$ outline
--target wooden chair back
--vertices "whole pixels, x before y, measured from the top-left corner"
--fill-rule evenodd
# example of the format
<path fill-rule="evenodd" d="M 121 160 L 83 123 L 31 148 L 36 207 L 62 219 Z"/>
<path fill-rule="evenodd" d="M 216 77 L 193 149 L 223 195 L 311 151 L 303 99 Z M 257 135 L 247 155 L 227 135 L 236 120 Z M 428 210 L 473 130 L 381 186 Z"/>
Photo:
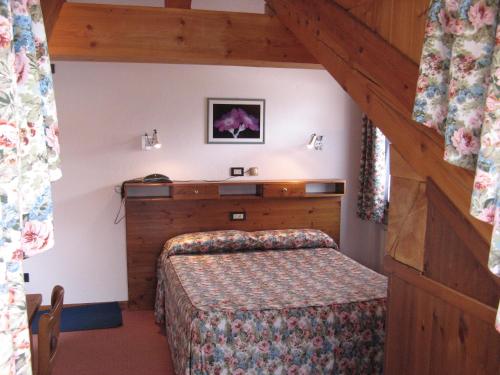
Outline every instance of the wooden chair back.
<path fill-rule="evenodd" d="M 51 297 L 51 308 L 49 312 L 41 316 L 39 320 L 38 347 L 37 375 L 50 375 L 52 371 L 54 359 L 57 351 L 60 329 L 61 314 L 63 306 L 64 296 L 64 287 L 57 285 L 53 289 Z"/>

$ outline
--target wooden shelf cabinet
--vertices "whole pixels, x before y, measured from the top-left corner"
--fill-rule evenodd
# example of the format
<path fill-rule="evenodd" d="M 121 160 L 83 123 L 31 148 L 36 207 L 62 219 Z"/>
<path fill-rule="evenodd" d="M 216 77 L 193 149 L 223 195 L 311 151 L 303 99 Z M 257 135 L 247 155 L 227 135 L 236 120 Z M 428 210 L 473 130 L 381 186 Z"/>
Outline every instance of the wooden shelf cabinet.
<path fill-rule="evenodd" d="M 345 194 L 345 180 L 328 179 L 324 180 L 292 180 L 237 181 L 208 182 L 200 181 L 161 183 L 153 183 L 133 182 L 125 184 L 125 195 L 126 199 L 143 198 L 169 198 L 175 200 L 192 200 L 235 199 L 240 200 L 270 198 L 315 198 L 341 196 Z"/>

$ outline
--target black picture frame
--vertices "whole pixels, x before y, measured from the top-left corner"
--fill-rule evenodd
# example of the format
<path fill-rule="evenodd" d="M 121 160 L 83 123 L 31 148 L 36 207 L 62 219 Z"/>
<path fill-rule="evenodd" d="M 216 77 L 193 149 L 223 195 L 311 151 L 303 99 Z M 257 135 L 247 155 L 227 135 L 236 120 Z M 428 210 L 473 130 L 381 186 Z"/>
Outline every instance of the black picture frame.
<path fill-rule="evenodd" d="M 265 144 L 265 99 L 243 99 L 221 98 L 207 98 L 207 143 L 212 144 Z"/>

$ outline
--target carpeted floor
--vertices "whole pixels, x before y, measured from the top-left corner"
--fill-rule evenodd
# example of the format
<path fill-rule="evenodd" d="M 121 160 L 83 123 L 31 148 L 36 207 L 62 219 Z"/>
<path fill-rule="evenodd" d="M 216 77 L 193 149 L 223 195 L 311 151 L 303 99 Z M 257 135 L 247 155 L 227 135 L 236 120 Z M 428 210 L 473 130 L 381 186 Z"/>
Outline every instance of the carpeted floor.
<path fill-rule="evenodd" d="M 153 311 L 123 311 L 123 326 L 119 328 L 61 333 L 58 351 L 53 375 L 174 375 L 166 337 L 160 333 L 160 329 L 154 322 Z"/>

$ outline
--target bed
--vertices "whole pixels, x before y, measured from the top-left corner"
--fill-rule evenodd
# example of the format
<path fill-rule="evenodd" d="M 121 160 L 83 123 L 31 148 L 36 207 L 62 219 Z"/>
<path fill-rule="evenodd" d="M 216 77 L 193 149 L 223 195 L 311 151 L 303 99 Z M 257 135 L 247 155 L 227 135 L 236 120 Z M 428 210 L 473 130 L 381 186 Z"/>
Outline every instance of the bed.
<path fill-rule="evenodd" d="M 186 234 L 168 240 L 158 262 L 158 282 L 155 307 L 156 320 L 165 327 L 176 374 L 382 374 L 387 283 L 386 278 L 368 269 L 339 252 L 335 243 L 329 236 L 317 229 L 247 232 L 233 230 Z"/>

